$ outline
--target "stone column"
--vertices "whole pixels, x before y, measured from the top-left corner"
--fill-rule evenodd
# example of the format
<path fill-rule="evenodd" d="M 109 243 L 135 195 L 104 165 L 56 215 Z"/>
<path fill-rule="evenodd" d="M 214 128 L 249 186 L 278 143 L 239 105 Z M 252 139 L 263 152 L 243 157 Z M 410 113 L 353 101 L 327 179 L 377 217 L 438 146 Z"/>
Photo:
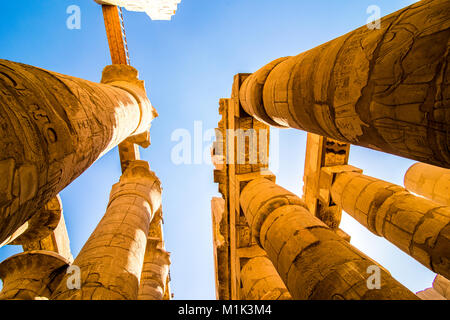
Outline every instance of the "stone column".
<path fill-rule="evenodd" d="M 40 210 L 35 214 L 4 241 L 3 245 L 9 244 L 14 245 L 25 245 L 42 240 L 51 234 L 56 228 L 62 217 L 62 204 L 59 195 L 53 198 Z"/>
<path fill-rule="evenodd" d="M 267 257 L 263 256 L 249 259 L 242 268 L 240 272 L 240 278 L 242 283 L 241 294 L 241 298 L 245 300 L 292 300 L 291 296 L 272 263 Z"/>
<path fill-rule="evenodd" d="M 450 281 L 446 278 L 441 275 L 437 275 L 434 280 L 433 283 L 433 288 L 446 299 L 449 300 L 450 298 Z"/>
<path fill-rule="evenodd" d="M 310 213 L 300 198 L 265 178 L 257 178 L 246 185 L 241 192 L 240 204 L 249 225 L 256 240 L 266 252 L 294 299 L 358 299 L 368 300 L 387 299 L 418 299 L 415 295 L 390 276 L 388 272 L 381 268 L 372 260 L 359 251 L 343 239 L 317 218 Z M 381 281 L 379 289 L 369 289 L 370 274 L 368 267 L 378 269 Z"/>
<path fill-rule="evenodd" d="M 339 205 L 349 214 L 376 235 L 383 237 L 392 243 L 431 270 L 450 278 L 450 207 L 442 206 L 429 200 L 412 195 L 405 189 L 394 184 L 353 172 L 344 172 L 338 174 L 331 191 L 333 201 Z"/>
<path fill-rule="evenodd" d="M 130 163 L 117 184 L 112 187 L 109 204 L 104 216 L 74 261 L 73 265 L 79 267 L 81 272 L 81 288 L 71 290 L 67 288 L 66 283 L 69 274 L 63 280 L 53 294 L 51 299 L 60 300 L 131 300 L 137 299 L 140 278 L 143 264 L 148 232 L 150 223 L 161 204 L 161 189 L 159 180 L 150 169 L 147 162 L 139 160 Z"/>
<path fill-rule="evenodd" d="M 170 254 L 166 251 L 163 239 L 161 219 L 155 217 L 151 224 L 145 254 L 143 268 L 140 280 L 140 284 L 138 296 L 138 300 L 163 300 L 165 293 L 169 274 L 170 258 Z"/>
<path fill-rule="evenodd" d="M 128 66 L 110 66 L 104 69 L 103 82 L 108 84 L 100 84 L 5 60 L 0 60 L 0 151 L 0 215 L 0 244 L 4 241 L 63 189 L 105 153 L 129 137 L 146 133 L 155 114 L 154 110 L 146 96 L 143 84 L 137 78 L 137 70 Z"/>
<path fill-rule="evenodd" d="M 441 168 L 423 163 L 416 163 L 409 168 L 406 173 L 404 179 L 404 186 L 410 191 L 423 196 L 438 203 L 446 206 L 450 206 L 450 169 Z"/>
<path fill-rule="evenodd" d="M 450 5 L 449 0 L 422 0 L 381 19 L 380 30 L 364 26 L 338 38 L 294 57 L 282 58 L 274 61 L 247 78 L 240 89 L 240 100 L 245 111 L 264 123 L 274 126 L 296 128 L 349 143 L 444 167 L 450 168 L 450 133 L 449 126 L 450 108 L 447 98 L 450 93 L 446 76 L 448 72 L 448 44 L 450 33 L 448 26 L 448 13 Z"/>
<path fill-rule="evenodd" d="M 3 288 L 0 294 L 0 300 L 25 300 L 48 299 L 63 277 L 69 265 L 69 261 L 54 252 L 37 250 L 38 251 L 29 251 L 17 254 L 8 258 L 0 263 L 0 277 L 3 282 Z"/>
<path fill-rule="evenodd" d="M 423 300 L 449 300 L 450 298 L 450 281 L 442 276 L 443 275 L 437 275 L 434 280 L 431 288 L 428 288 L 422 291 L 417 292 L 416 295 Z"/>

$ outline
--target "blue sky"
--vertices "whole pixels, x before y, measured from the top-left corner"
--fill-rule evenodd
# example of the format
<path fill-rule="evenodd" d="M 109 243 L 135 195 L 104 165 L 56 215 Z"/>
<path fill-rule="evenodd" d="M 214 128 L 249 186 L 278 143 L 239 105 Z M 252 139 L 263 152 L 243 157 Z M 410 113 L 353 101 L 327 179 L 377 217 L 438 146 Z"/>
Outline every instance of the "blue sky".
<path fill-rule="evenodd" d="M 218 99 L 230 96 L 233 77 L 238 72 L 253 72 L 265 64 L 281 56 L 294 55 L 314 47 L 365 24 L 368 17 L 366 10 L 369 5 L 379 5 L 383 16 L 415 2 L 404 0 L 309 0 L 183 0 L 172 21 L 151 21 L 145 14 L 124 11 L 126 28 L 132 65 L 139 70 L 141 79 L 145 80 L 148 94 L 160 116 L 151 125 L 152 145 L 140 153 L 163 182 L 164 231 L 167 249 L 172 252 L 171 285 L 176 299 L 215 299 L 210 203 L 211 197 L 218 195 L 217 186 L 213 182 L 213 167 L 208 164 L 175 165 L 171 159 L 171 151 L 177 143 L 170 138 L 176 129 L 186 129 L 193 135 L 195 121 L 202 121 L 203 132 L 216 126 L 219 119 Z M 91 0 L 2 1 L 0 25 L 0 58 L 21 62 L 58 72 L 99 82 L 103 67 L 111 63 L 100 6 Z M 61 193 L 65 217 L 71 243 L 72 254 L 76 256 L 104 213 L 111 187 L 120 177 L 119 153 L 114 149 L 97 162 Z M 395 278 L 415 292 L 431 286 L 434 274 L 383 239 L 371 234 L 345 214 L 341 225 L 352 237 L 352 244 L 386 267 Z M 296 130 L 283 130 L 279 132 L 280 140 L 279 167 L 276 171 L 278 183 L 301 196 L 306 134 Z M 366 174 L 402 185 L 404 174 L 413 161 L 358 147 L 351 146 L 350 164 L 363 168 Z M 81 8 L 81 30 L 70 30 L 66 27 L 67 7 L 74 4 Z M 19 247 L 7 246 L 0 249 L 0 260 L 21 251 Z M 203 141 L 203 148 L 208 149 L 211 142 Z"/>

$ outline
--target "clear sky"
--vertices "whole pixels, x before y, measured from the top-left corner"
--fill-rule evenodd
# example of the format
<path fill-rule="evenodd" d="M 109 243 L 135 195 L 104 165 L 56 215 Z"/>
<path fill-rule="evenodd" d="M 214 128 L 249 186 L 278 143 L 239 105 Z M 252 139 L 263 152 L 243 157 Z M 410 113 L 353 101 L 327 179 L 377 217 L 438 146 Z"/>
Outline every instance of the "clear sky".
<path fill-rule="evenodd" d="M 252 72 L 278 57 L 298 54 L 365 24 L 370 15 L 366 11 L 370 5 L 378 5 L 383 16 L 415 2 L 404 0 L 183 0 L 172 21 L 151 21 L 144 13 L 124 12 L 127 35 L 132 65 L 139 70 L 141 79 L 145 80 L 149 97 L 159 113 L 151 128 L 152 144 L 147 150 L 141 150 L 141 155 L 161 179 L 163 185 L 164 229 L 167 250 L 172 253 L 171 284 L 176 299 L 215 299 L 210 202 L 211 197 L 218 196 L 217 185 L 213 183 L 213 167 L 207 163 L 195 164 L 192 151 L 192 164 L 175 164 L 171 158 L 171 152 L 178 142 L 171 139 L 173 133 L 180 129 L 187 129 L 194 139 L 194 123 L 201 124 L 203 133 L 217 126 L 219 98 L 230 96 L 233 77 L 238 72 Z M 24 63 L 98 82 L 104 66 L 110 64 L 110 60 L 101 9 L 93 0 L 23 0 L 19 1 L 2 1 L 0 25 L 0 58 Z M 120 170 L 118 151 L 114 149 L 88 169 L 83 175 L 61 192 L 61 197 L 73 255 L 76 256 L 104 213 L 111 186 L 118 181 Z M 344 215 L 341 227 L 351 235 L 353 244 L 388 269 L 396 279 L 415 292 L 430 286 L 434 277 L 433 273 L 383 239 L 371 234 L 348 216 Z M 306 136 L 304 132 L 282 129 L 279 133 L 279 166 L 273 166 L 279 184 L 301 196 Z M 413 161 L 358 147 L 351 146 L 350 164 L 362 168 L 366 174 L 402 185 L 404 174 Z M 67 9 L 71 5 L 78 5 L 81 10 L 81 29 L 70 30 L 66 27 Z M 21 247 L 7 246 L 0 249 L 0 260 L 21 251 Z M 211 142 L 206 139 L 201 143 L 204 150 L 208 150 Z"/>

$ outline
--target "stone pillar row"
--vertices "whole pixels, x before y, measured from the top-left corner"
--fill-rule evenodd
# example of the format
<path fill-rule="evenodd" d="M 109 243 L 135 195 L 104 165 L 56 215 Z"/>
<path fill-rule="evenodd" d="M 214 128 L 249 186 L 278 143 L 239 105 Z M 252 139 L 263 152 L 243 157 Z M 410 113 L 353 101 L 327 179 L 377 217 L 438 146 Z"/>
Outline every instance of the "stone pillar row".
<path fill-rule="evenodd" d="M 450 6 L 449 0 L 423 0 L 382 18 L 379 29 L 372 29 L 365 26 L 294 57 L 286 57 L 273 61 L 248 77 L 240 88 L 240 101 L 244 110 L 250 115 L 269 125 L 286 128 L 295 128 L 349 143 L 397 155 L 450 169 L 450 135 L 449 124 L 450 114 L 448 78 L 448 44 L 450 37 L 448 25 L 448 13 Z"/>
<path fill-rule="evenodd" d="M 138 80 L 137 70 L 129 66 L 115 65 L 106 67 L 103 73 L 101 84 L 52 72 L 27 65 L 0 59 L 0 130 L 0 200 L 0 244 L 4 242 L 47 203 L 105 153 L 126 139 L 144 134 L 148 131 L 156 113 L 146 95 L 143 82 Z"/>
<path fill-rule="evenodd" d="M 155 223 L 156 226 L 150 229 L 150 223 L 161 205 L 161 190 L 160 181 L 150 169 L 146 161 L 137 160 L 130 163 L 118 182 L 112 188 L 106 213 L 71 266 L 78 267 L 66 274 L 70 261 L 57 253 L 43 250 L 32 250 L 11 257 L 0 263 L 0 277 L 4 284 L 0 299 L 11 299 L 102 300 L 133 300 L 140 299 L 162 299 L 164 295 L 170 261 L 168 254 L 161 245 L 162 234 L 161 226 L 159 217 Z M 80 276 L 79 288 L 69 288 L 70 278 Z M 154 235 L 160 235 L 157 242 Z M 141 279 L 141 287 L 138 286 Z"/>
<path fill-rule="evenodd" d="M 240 205 L 255 238 L 260 246 L 264 249 L 287 288 L 294 299 L 358 299 L 367 300 L 386 299 L 390 300 L 401 299 L 418 299 L 415 295 L 393 278 L 389 273 L 343 239 L 316 217 L 311 214 L 300 198 L 265 178 L 258 178 L 248 183 L 243 189 L 240 196 Z M 380 277 L 380 288 L 374 288 L 369 284 L 372 268 L 378 269 Z"/>
<path fill-rule="evenodd" d="M 81 285 L 79 289 L 69 289 L 66 284 L 70 275 L 66 275 L 52 294 L 51 299 L 60 300 L 136 300 L 138 296 L 139 286 L 144 260 L 150 223 L 161 205 L 161 190 L 160 181 L 150 169 L 147 161 L 137 160 L 130 163 L 118 182 L 112 188 L 106 213 L 74 261 L 73 265 L 77 266 L 81 273 Z"/>
<path fill-rule="evenodd" d="M 364 226 L 377 235 L 385 238 L 402 250 L 431 270 L 450 279 L 450 207 L 441 205 L 427 199 L 413 195 L 400 186 L 355 172 L 343 172 L 338 175 L 332 186 L 331 192 L 333 201 L 342 207 L 344 211 L 348 213 Z"/>

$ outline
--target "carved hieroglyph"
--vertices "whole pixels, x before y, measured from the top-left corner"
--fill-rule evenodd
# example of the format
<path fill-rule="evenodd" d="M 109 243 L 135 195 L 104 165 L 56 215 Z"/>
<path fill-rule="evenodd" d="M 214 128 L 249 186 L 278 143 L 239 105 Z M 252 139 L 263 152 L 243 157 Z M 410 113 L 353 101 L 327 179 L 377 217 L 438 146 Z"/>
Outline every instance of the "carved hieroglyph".
<path fill-rule="evenodd" d="M 266 252 L 294 299 L 355 299 L 359 300 L 396 299 L 418 299 L 415 295 L 390 276 L 384 269 L 380 268 L 381 284 L 380 288 L 372 291 L 367 284 L 369 276 L 366 269 L 376 263 L 352 246 L 310 213 L 305 205 L 298 197 L 267 179 L 259 178 L 248 183 L 241 192 L 240 203 L 249 224 L 258 243 Z"/>
<path fill-rule="evenodd" d="M 96 159 L 131 135 L 138 134 L 147 131 L 154 116 L 153 109 L 137 79 L 133 82 L 116 80 L 120 88 L 115 86 L 115 82 L 105 85 L 59 74 L 23 64 L 0 60 L 0 151 L 0 213 L 0 244 L 37 212 L 52 198 L 90 166 Z M 133 67 L 123 66 L 123 73 L 137 77 L 137 72 Z"/>
<path fill-rule="evenodd" d="M 73 265 L 78 266 L 81 272 L 81 289 L 68 289 L 67 284 L 68 275 L 62 280 L 56 291 L 52 294 L 52 299 L 61 300 L 136 300 L 138 295 L 139 283 L 141 275 L 150 223 L 161 204 L 161 189 L 159 180 L 150 169 L 147 162 L 139 160 L 130 163 L 117 184 L 112 187 L 109 204 L 104 216 L 74 261 Z"/>
<path fill-rule="evenodd" d="M 440 166 L 450 168 L 450 140 L 449 67 L 448 48 L 450 33 L 450 2 L 446 0 L 423 0 L 383 18 L 380 29 L 370 29 L 364 26 L 334 40 L 294 57 L 278 59 L 248 77 L 241 88 L 240 95 L 242 106 L 247 113 L 270 125 L 295 128 L 354 144 Z"/>
<path fill-rule="evenodd" d="M 424 198 L 415 196 L 410 193 L 403 187 L 355 172 L 345 172 L 338 175 L 332 187 L 332 195 L 333 201 L 342 206 L 343 210 L 349 214 L 376 235 L 383 237 L 433 271 L 443 275 L 448 278 L 450 277 L 450 207 L 443 206 Z"/>

